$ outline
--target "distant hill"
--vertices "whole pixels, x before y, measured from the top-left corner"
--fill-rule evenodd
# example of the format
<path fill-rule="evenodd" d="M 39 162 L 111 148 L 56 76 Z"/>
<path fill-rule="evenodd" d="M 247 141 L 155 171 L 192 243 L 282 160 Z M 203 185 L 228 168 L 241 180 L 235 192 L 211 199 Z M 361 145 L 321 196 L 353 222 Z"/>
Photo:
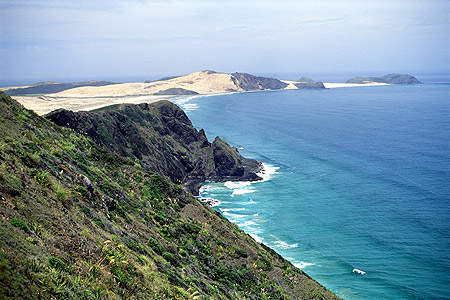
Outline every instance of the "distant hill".
<path fill-rule="evenodd" d="M 298 82 L 293 84 L 299 89 L 325 89 L 325 88 L 324 84 L 320 81 L 315 82 L 315 81 L 310 78 L 306 77 L 302 77 L 298 80 L 296 81 Z"/>
<path fill-rule="evenodd" d="M 115 84 L 115 83 L 107 81 L 89 81 L 70 83 L 64 83 L 49 81 L 45 81 L 47 82 L 42 82 L 34 84 L 28 87 L 12 89 L 5 92 L 10 96 L 29 95 L 40 94 L 44 94 L 57 93 L 65 90 L 74 88 L 78 87 L 93 86 L 103 86 Z"/>
<path fill-rule="evenodd" d="M 391 73 L 393 74 L 388 74 L 383 76 L 377 77 L 354 77 L 346 81 L 346 83 L 353 83 L 362 84 L 370 82 L 384 83 L 391 84 L 418 84 L 422 83 L 413 76 L 408 74 Z"/>

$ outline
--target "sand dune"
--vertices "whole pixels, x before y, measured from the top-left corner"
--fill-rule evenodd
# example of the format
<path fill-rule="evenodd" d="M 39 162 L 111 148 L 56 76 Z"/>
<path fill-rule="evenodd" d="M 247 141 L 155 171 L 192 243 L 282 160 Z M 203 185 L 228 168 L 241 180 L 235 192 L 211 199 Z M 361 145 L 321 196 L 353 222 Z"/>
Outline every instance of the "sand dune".
<path fill-rule="evenodd" d="M 243 91 L 232 79 L 231 74 L 223 73 L 218 73 L 210 71 L 201 71 L 164 81 L 159 81 L 148 83 L 127 83 L 96 87 L 83 87 L 67 90 L 50 95 L 55 98 L 60 97 L 108 97 L 131 96 L 137 96 L 150 95 L 171 88 L 181 88 L 203 94 L 207 94 L 234 91 Z"/>

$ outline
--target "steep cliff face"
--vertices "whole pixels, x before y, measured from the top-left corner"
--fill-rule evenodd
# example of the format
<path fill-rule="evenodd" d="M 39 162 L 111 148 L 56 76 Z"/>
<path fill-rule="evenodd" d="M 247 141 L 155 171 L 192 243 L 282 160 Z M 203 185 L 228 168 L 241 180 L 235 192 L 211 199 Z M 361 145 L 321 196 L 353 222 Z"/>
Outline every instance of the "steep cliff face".
<path fill-rule="evenodd" d="M 186 192 L 179 186 L 144 168 L 131 157 L 120 156 L 97 145 L 89 136 L 57 125 L 24 108 L 0 91 L 0 298 L 12 300 L 57 299 L 115 300 L 126 299 L 169 299 L 173 300 L 204 299 L 338 299 L 333 293 L 320 285 L 268 247 L 255 241 L 236 226 Z M 171 127 L 161 131 L 170 132 L 184 126 L 185 119 L 182 113 L 176 121 L 165 120 Z M 200 144 L 205 140 L 200 132 L 190 130 L 183 142 L 195 141 Z M 178 112 L 163 104 L 155 108 L 155 119 L 160 108 L 167 117 Z M 76 119 L 67 111 L 64 120 L 82 124 L 83 118 Z M 114 118 L 106 114 L 104 118 L 110 121 L 89 119 L 93 123 L 111 122 Z M 125 126 L 119 129 L 132 136 L 136 134 Z M 219 141 L 213 151 L 219 151 L 225 147 Z M 139 119 L 139 113 L 129 117 L 144 123 L 146 119 Z M 219 161 L 226 166 L 234 155 Z M 232 173 L 240 172 L 238 168 L 230 169 Z M 128 142 L 125 137 L 120 143 Z"/>
<path fill-rule="evenodd" d="M 260 179 L 256 174 L 260 168 L 260 162 L 242 157 L 235 148 L 231 148 L 226 142 L 217 137 L 212 144 L 208 141 L 203 130 L 197 131 L 183 111 L 173 103 L 166 101 L 162 101 L 152 104 L 128 105 L 114 106 L 91 112 L 75 112 L 64 110 L 56 110 L 45 117 L 59 125 L 68 127 L 88 135 L 99 145 L 124 157 L 132 157 L 140 163 L 146 169 L 169 177 L 174 183 L 181 184 L 190 192 L 196 194 L 201 184 L 207 180 L 217 181 L 236 180 L 256 180 Z"/>

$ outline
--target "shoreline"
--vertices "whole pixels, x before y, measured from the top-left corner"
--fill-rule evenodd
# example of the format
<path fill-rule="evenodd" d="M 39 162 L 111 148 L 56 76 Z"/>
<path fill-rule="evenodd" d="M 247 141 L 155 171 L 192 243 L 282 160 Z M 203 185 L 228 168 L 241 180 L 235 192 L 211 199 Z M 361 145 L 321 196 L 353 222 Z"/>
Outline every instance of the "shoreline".
<path fill-rule="evenodd" d="M 384 86 L 391 85 L 393 84 L 384 83 L 371 82 L 367 83 L 360 84 L 356 83 L 323 83 L 326 89 L 327 88 L 332 88 L 351 87 L 363 87 L 380 86 Z"/>
<path fill-rule="evenodd" d="M 281 91 L 279 90 L 260 90 L 256 91 L 218 91 L 195 95 L 162 95 L 146 94 L 118 96 L 97 96 L 79 95 L 57 96 L 54 94 L 50 94 L 35 96 L 12 96 L 26 108 L 34 111 L 39 115 L 44 115 L 50 112 L 61 108 L 74 111 L 89 111 L 113 105 L 122 104 L 132 104 L 151 103 L 163 100 L 167 100 L 172 101 L 178 105 L 186 103 L 193 99 L 200 97 L 204 97 L 217 96 L 238 93 L 242 93 L 268 91 Z M 373 82 L 373 83 L 358 84 L 346 83 L 323 83 L 326 89 L 332 88 L 353 87 L 385 86 L 391 84 Z M 282 90 L 294 90 L 292 81 L 282 80 L 290 85 Z M 183 99 L 187 99 L 185 102 Z"/>

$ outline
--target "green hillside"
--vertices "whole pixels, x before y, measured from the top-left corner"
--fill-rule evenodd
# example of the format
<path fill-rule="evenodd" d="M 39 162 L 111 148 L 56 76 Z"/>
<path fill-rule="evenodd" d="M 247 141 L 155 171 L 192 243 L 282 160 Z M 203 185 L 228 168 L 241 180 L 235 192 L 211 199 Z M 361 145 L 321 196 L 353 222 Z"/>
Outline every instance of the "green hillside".
<path fill-rule="evenodd" d="M 0 91 L 0 193 L 1 197 L 0 224 L 0 299 L 338 299 L 335 295 L 266 246 L 258 243 L 219 214 L 167 179 L 148 170 L 133 158 L 117 154 L 93 142 L 89 136 L 57 125 L 24 108 Z"/>

